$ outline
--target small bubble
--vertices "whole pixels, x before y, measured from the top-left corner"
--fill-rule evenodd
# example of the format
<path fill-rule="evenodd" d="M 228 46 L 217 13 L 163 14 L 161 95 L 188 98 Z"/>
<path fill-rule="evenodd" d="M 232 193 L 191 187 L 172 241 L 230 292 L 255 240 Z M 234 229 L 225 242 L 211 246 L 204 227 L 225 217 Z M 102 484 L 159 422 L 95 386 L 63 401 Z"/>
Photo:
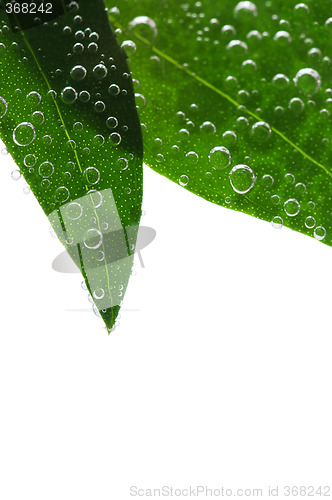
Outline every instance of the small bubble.
<path fill-rule="evenodd" d="M 295 216 L 300 212 L 300 204 L 296 199 L 292 198 L 291 198 L 286 201 L 285 202 L 283 206 L 284 210 L 288 216 L 294 217 Z"/>
<path fill-rule="evenodd" d="M 230 183 L 234 191 L 239 194 L 244 194 L 250 191 L 254 186 L 256 181 L 256 177 L 252 169 L 248 165 L 240 164 L 234 166 L 231 170 L 229 174 Z"/>
<path fill-rule="evenodd" d="M 64 103 L 69 104 L 73 104 L 76 100 L 78 95 L 76 91 L 73 87 L 68 86 L 64 88 L 61 93 L 61 97 Z"/>
<path fill-rule="evenodd" d="M 114 132 L 109 136 L 111 143 L 111 144 L 116 146 L 120 144 L 122 137 L 121 139 L 121 135 L 115 132 Z"/>
<path fill-rule="evenodd" d="M 314 217 L 310 216 L 308 216 L 305 221 L 305 226 L 309 229 L 313 229 L 315 227 L 316 223 L 316 221 Z"/>
<path fill-rule="evenodd" d="M 105 65 L 103 64 L 97 64 L 93 69 L 93 75 L 99 80 L 101 80 L 107 76 L 108 71 Z"/>
<path fill-rule="evenodd" d="M 255 123 L 252 127 L 251 131 L 252 135 L 256 141 L 260 142 L 264 142 L 268 140 L 270 137 L 272 132 L 269 124 L 265 122 L 261 121 Z"/>
<path fill-rule="evenodd" d="M 98 183 L 100 179 L 100 173 L 98 169 L 94 167 L 88 167 L 84 172 L 85 177 L 88 183 L 94 185 Z"/>
<path fill-rule="evenodd" d="M 34 106 L 38 106 L 41 102 L 41 96 L 38 92 L 34 91 L 33 91 L 29 93 L 26 98 L 29 103 Z"/>
<path fill-rule="evenodd" d="M 79 100 L 84 103 L 88 102 L 90 99 L 90 95 L 88 91 L 84 90 L 80 92 L 79 96 Z"/>
<path fill-rule="evenodd" d="M 35 140 L 36 136 L 36 132 L 34 126 L 29 122 L 23 122 L 18 125 L 15 128 L 13 132 L 13 139 L 16 144 L 20 146 L 26 146 L 30 144 Z"/>
<path fill-rule="evenodd" d="M 224 169 L 228 167 L 231 163 L 231 155 L 229 151 L 226 147 L 221 146 L 217 146 L 210 150 L 209 159 L 210 162 L 213 167 L 217 169 Z"/>
<path fill-rule="evenodd" d="M 299 70 L 294 79 L 295 85 L 303 92 L 307 95 L 311 95 L 319 90 L 321 84 L 321 80 L 320 76 L 317 71 L 311 68 L 306 68 Z"/>
<path fill-rule="evenodd" d="M 54 166 L 51 162 L 47 161 L 45 161 L 40 165 L 38 170 L 41 177 L 46 178 L 47 178 L 53 175 L 54 171 Z"/>
<path fill-rule="evenodd" d="M 111 84 L 108 89 L 109 93 L 113 96 L 115 96 L 119 94 L 120 93 L 120 89 L 118 85 L 116 84 Z"/>
<path fill-rule="evenodd" d="M 21 172 L 19 170 L 15 170 L 11 172 L 11 178 L 14 180 L 19 180 L 21 177 Z"/>
<path fill-rule="evenodd" d="M 271 223 L 272 227 L 276 229 L 281 229 L 283 226 L 283 220 L 280 216 L 276 216 L 272 219 Z"/>
<path fill-rule="evenodd" d="M 184 174 L 179 177 L 179 182 L 180 186 L 183 186 L 184 187 L 188 185 L 189 181 L 189 177 L 186 175 Z"/>
<path fill-rule="evenodd" d="M 4 117 L 6 114 L 8 110 L 8 104 L 6 100 L 2 97 L 0 95 L 0 119 Z"/>
<path fill-rule="evenodd" d="M 73 67 L 70 72 L 71 78 L 77 81 L 81 81 L 82 80 L 86 77 L 87 71 L 85 67 L 81 65 L 77 65 Z"/>
<path fill-rule="evenodd" d="M 214 134 L 216 133 L 216 129 L 215 125 L 211 122 L 209 121 L 205 121 L 200 125 L 200 129 L 203 133 L 210 134 Z"/>
<path fill-rule="evenodd" d="M 93 228 L 94 229 L 89 229 L 86 234 L 84 240 L 84 244 L 86 248 L 95 250 L 96 249 L 97 249 L 102 245 L 103 241 L 103 237 L 102 233 L 98 230 Z"/>
<path fill-rule="evenodd" d="M 325 238 L 326 234 L 326 231 L 324 227 L 322 226 L 317 226 L 314 231 L 314 236 L 317 240 L 321 241 Z"/>
<path fill-rule="evenodd" d="M 57 188 L 55 192 L 55 197 L 56 201 L 61 202 L 66 202 L 70 195 L 68 188 L 64 186 L 60 186 L 62 187 Z"/>
<path fill-rule="evenodd" d="M 27 167 L 33 167 L 36 163 L 37 159 L 35 155 L 33 154 L 29 154 L 25 156 L 24 161 L 24 165 Z"/>
<path fill-rule="evenodd" d="M 121 46 L 125 51 L 128 57 L 132 57 L 135 54 L 136 50 L 136 44 L 131 40 L 124 40 L 126 41 L 122 42 Z"/>

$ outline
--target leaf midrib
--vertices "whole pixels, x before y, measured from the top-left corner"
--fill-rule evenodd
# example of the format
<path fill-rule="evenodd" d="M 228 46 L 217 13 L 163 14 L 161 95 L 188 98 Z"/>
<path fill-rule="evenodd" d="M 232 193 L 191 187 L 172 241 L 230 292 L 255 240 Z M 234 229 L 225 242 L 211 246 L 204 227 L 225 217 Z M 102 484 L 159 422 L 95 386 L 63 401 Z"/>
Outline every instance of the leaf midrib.
<path fill-rule="evenodd" d="M 135 37 L 147 45 L 150 46 L 153 52 L 179 69 L 222 97 L 238 108 L 241 105 L 234 99 L 226 93 L 216 87 L 205 79 L 201 77 L 187 67 L 184 66 L 173 58 L 153 45 L 151 45 L 151 42 L 134 30 L 132 32 Z M 271 130 L 275 133 L 296 150 L 305 158 L 326 172 L 326 174 L 332 177 L 332 173 L 323 165 L 290 140 L 286 135 L 281 132 L 275 127 L 271 126 Z M 254 118 L 258 121 L 265 121 L 253 112 L 246 108 L 245 112 Z M 110 15 L 109 17 L 113 24 L 114 24 L 123 31 L 126 29 L 115 19 Z"/>

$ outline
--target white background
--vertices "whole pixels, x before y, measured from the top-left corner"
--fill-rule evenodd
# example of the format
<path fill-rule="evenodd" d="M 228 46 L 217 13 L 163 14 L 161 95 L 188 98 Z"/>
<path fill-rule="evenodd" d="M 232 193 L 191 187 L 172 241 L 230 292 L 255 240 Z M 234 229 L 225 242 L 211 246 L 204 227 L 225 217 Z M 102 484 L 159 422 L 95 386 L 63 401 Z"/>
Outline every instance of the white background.
<path fill-rule="evenodd" d="M 63 248 L 50 234 L 48 221 L 32 194 L 23 195 L 24 180 L 12 181 L 10 174 L 15 167 L 9 156 L 1 156 L 0 180 L 1 242 L 0 397 L 0 499 L 5 500 L 128 500 L 130 485 L 149 488 L 167 485 L 182 488 L 200 483 L 215 488 L 266 488 L 270 485 L 332 485 L 332 410 L 331 401 L 332 367 L 331 289 L 332 275 L 331 248 L 305 236 L 286 229 L 276 230 L 270 224 L 211 204 L 145 168 L 143 224 L 157 230 L 156 240 L 141 253 L 146 267 L 141 269 L 138 258 L 124 303 L 119 327 L 109 337 L 91 309 L 79 275 L 55 273 L 50 265 Z"/>

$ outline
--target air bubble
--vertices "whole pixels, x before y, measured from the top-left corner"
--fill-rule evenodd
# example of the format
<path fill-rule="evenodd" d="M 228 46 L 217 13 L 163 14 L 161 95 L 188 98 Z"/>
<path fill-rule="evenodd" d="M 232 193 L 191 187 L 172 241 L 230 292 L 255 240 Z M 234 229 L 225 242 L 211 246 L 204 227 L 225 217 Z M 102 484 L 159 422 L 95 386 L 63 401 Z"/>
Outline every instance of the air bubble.
<path fill-rule="evenodd" d="M 276 216 L 272 219 L 271 223 L 272 227 L 276 229 L 281 229 L 283 226 L 283 220 L 280 216 Z"/>
<path fill-rule="evenodd" d="M 76 91 L 73 87 L 68 86 L 63 89 L 61 93 L 61 97 L 64 103 L 69 104 L 73 104 L 76 100 L 78 95 Z"/>
<path fill-rule="evenodd" d="M 230 183 L 234 191 L 239 194 L 244 194 L 250 191 L 254 186 L 256 181 L 256 177 L 252 169 L 247 165 L 244 164 L 234 165 L 229 174 Z"/>
<path fill-rule="evenodd" d="M 217 146 L 210 150 L 209 159 L 211 165 L 216 169 L 224 169 L 226 168 L 230 165 L 231 161 L 231 155 L 229 151 L 226 147 L 221 146 Z"/>
<path fill-rule="evenodd" d="M 93 229 L 89 229 L 86 234 L 84 240 L 84 244 L 86 248 L 95 250 L 96 249 L 97 249 L 102 245 L 103 241 L 103 237 L 102 233 L 98 230 L 94 228 Z"/>
<path fill-rule="evenodd" d="M 156 38 L 158 33 L 156 23 L 150 18 L 146 16 L 138 16 L 133 19 L 128 25 L 128 29 L 134 30 L 140 35 L 145 38 L 150 42 L 154 42 Z"/>
<path fill-rule="evenodd" d="M 47 161 L 45 161 L 40 165 L 38 170 L 41 177 L 46 178 L 47 178 L 53 175 L 54 171 L 54 166 L 51 162 Z"/>
<path fill-rule="evenodd" d="M 189 181 L 189 177 L 186 175 L 184 174 L 179 177 L 179 182 L 180 186 L 184 186 L 183 187 L 187 186 Z"/>
<path fill-rule="evenodd" d="M 36 137 L 36 132 L 34 126 L 29 122 L 23 122 L 16 126 L 13 132 L 13 139 L 16 144 L 20 146 L 26 146 L 32 143 Z"/>
<path fill-rule="evenodd" d="M 310 216 L 308 216 L 305 221 L 305 226 L 309 229 L 313 229 L 315 227 L 316 223 L 316 221 L 314 217 Z"/>
<path fill-rule="evenodd" d="M 71 78 L 77 81 L 81 81 L 82 80 L 86 77 L 87 71 L 85 67 L 81 65 L 77 65 L 73 67 L 70 72 Z"/>
<path fill-rule="evenodd" d="M 293 217 L 297 215 L 300 211 L 300 204 L 296 199 L 292 198 L 290 198 L 285 202 L 283 206 L 284 210 L 288 216 Z"/>
<path fill-rule="evenodd" d="M 72 202 L 67 205 L 65 210 L 66 212 L 66 217 L 71 220 L 77 220 L 82 216 L 83 212 L 83 207 L 77 202 Z"/>
<path fill-rule="evenodd" d="M 326 234 L 326 231 L 324 227 L 322 226 L 317 226 L 314 231 L 314 236 L 317 240 L 321 241 L 325 238 Z"/>
<path fill-rule="evenodd" d="M 93 73 L 95 77 L 99 80 L 101 80 L 107 76 L 108 71 L 105 65 L 103 64 L 97 64 L 93 69 Z"/>
<path fill-rule="evenodd" d="M 88 167 L 84 172 L 84 174 L 88 183 L 94 185 L 98 183 L 100 179 L 100 173 L 98 169 L 94 167 Z"/>
<path fill-rule="evenodd" d="M 252 127 L 251 132 L 255 140 L 259 142 L 263 142 L 267 141 L 270 137 L 272 132 L 269 124 L 265 122 L 261 121 L 255 123 Z"/>
<path fill-rule="evenodd" d="M 311 68 L 304 68 L 299 71 L 294 78 L 294 82 L 296 86 L 303 92 L 307 95 L 311 95 L 319 90 L 321 84 L 321 80 L 320 76 L 317 71 Z"/>
<path fill-rule="evenodd" d="M 4 117 L 6 114 L 8 110 L 8 104 L 6 100 L 2 97 L 0 95 L 0 119 Z"/>

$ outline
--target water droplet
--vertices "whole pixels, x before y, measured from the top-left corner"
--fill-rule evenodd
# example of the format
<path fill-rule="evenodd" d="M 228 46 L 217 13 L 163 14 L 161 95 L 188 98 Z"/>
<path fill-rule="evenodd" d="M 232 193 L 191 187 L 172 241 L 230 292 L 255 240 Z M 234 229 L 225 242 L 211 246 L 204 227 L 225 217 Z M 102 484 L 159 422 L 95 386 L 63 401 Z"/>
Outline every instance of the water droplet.
<path fill-rule="evenodd" d="M 269 124 L 265 122 L 261 121 L 255 123 L 252 127 L 251 132 L 255 140 L 259 142 L 263 142 L 267 141 L 270 137 L 272 132 Z"/>
<path fill-rule="evenodd" d="M 26 146 L 32 143 L 36 137 L 36 132 L 34 126 L 29 122 L 23 122 L 16 126 L 13 132 L 13 139 L 16 144 L 20 146 Z"/>
<path fill-rule="evenodd" d="M 55 197 L 56 201 L 61 202 L 66 202 L 70 195 L 70 193 L 67 187 L 63 186 L 60 187 L 55 190 Z"/>
<path fill-rule="evenodd" d="M 72 202 L 67 205 L 65 210 L 66 212 L 66 217 L 71 220 L 75 220 L 79 219 L 82 215 L 83 213 L 83 209 L 81 205 L 77 202 Z"/>
<path fill-rule="evenodd" d="M 86 234 L 84 240 L 84 244 L 86 248 L 95 250 L 96 249 L 97 249 L 102 245 L 103 241 L 103 237 L 102 233 L 98 230 L 94 228 L 93 229 L 89 229 Z"/>
<path fill-rule="evenodd" d="M 108 89 L 109 93 L 113 96 L 115 96 L 119 94 L 120 93 L 120 89 L 118 85 L 116 84 L 111 84 Z"/>
<path fill-rule="evenodd" d="M 283 226 L 283 220 L 280 216 L 276 216 L 272 219 L 271 223 L 272 227 L 276 229 L 281 229 Z"/>
<path fill-rule="evenodd" d="M 4 117 L 6 114 L 8 110 L 8 104 L 6 100 L 2 97 L 0 95 L 0 119 Z"/>
<path fill-rule="evenodd" d="M 92 207 L 94 208 L 98 208 L 102 205 L 103 201 L 103 197 L 101 192 L 97 191 L 96 189 L 92 189 L 88 191 L 89 196 L 90 194 L 90 199 Z"/>
<path fill-rule="evenodd" d="M 45 119 L 45 118 L 44 114 L 40 111 L 36 111 L 32 114 L 31 118 L 31 122 L 36 126 L 42 125 L 44 123 Z"/>
<path fill-rule="evenodd" d="M 311 229 L 315 227 L 316 223 L 316 221 L 314 217 L 310 216 L 308 216 L 305 221 L 305 226 L 309 229 Z"/>
<path fill-rule="evenodd" d="M 34 91 L 32 91 L 26 97 L 29 103 L 34 106 L 38 106 L 40 104 L 41 100 L 41 96 L 38 92 Z"/>
<path fill-rule="evenodd" d="M 250 191 L 253 187 L 256 181 L 256 177 L 252 169 L 247 165 L 244 164 L 234 165 L 229 174 L 230 183 L 234 191 L 239 194 L 244 194 Z"/>
<path fill-rule="evenodd" d="M 311 95 L 319 90 L 321 84 L 321 80 L 320 76 L 317 71 L 311 68 L 305 68 L 298 71 L 294 79 L 294 82 L 297 88 L 298 88 L 307 95 Z"/>
<path fill-rule="evenodd" d="M 209 159 L 210 162 L 212 166 L 218 170 L 219 169 L 224 169 L 228 167 L 230 165 L 231 161 L 231 155 L 229 151 L 226 147 L 221 146 L 217 146 L 210 150 Z"/>
<path fill-rule="evenodd" d="M 24 161 L 24 165 L 28 167 L 33 167 L 36 163 L 37 159 L 35 155 L 33 154 L 29 154 L 25 156 Z"/>
<path fill-rule="evenodd" d="M 84 103 L 88 102 L 90 99 L 90 95 L 88 91 L 84 90 L 80 92 L 79 96 L 79 100 Z"/>
<path fill-rule="evenodd" d="M 248 47 L 247 47 L 246 43 L 239 40 L 233 40 L 227 45 L 226 49 L 232 57 L 244 57 L 248 51 Z"/>
<path fill-rule="evenodd" d="M 288 45 L 292 40 L 290 34 L 286 31 L 283 30 L 279 31 L 275 34 L 274 39 L 281 47 L 284 47 Z"/>
<path fill-rule="evenodd" d="M 113 132 L 109 137 L 112 145 L 116 146 L 120 144 L 121 142 L 121 135 L 115 132 Z"/>
<path fill-rule="evenodd" d="M 289 109 L 295 114 L 299 114 L 303 111 L 304 107 L 304 103 L 303 102 L 300 98 L 295 97 L 291 99 L 289 103 Z"/>
<path fill-rule="evenodd" d="M 102 299 L 105 295 L 105 293 L 103 289 L 101 288 L 96 289 L 93 293 L 93 297 L 97 300 L 98 300 Z"/>
<path fill-rule="evenodd" d="M 98 169 L 94 167 L 88 167 L 84 172 L 86 179 L 88 183 L 94 185 L 98 183 L 100 179 L 100 173 Z"/>
<path fill-rule="evenodd" d="M 289 85 L 289 79 L 286 75 L 279 73 L 273 77 L 272 82 L 275 87 L 276 88 L 280 90 L 285 90 Z"/>
<path fill-rule="evenodd" d="M 158 33 L 156 23 L 150 18 L 146 16 L 137 16 L 129 23 L 128 28 L 136 31 L 140 35 L 145 38 L 150 42 L 154 42 L 156 38 Z"/>
<path fill-rule="evenodd" d="M 68 86 L 64 88 L 61 93 L 61 97 L 64 103 L 69 104 L 73 104 L 76 100 L 78 96 L 77 92 L 76 91 L 73 87 Z"/>
<path fill-rule="evenodd" d="M 81 81 L 82 80 L 86 77 L 87 71 L 85 67 L 81 65 L 76 65 L 71 69 L 70 74 L 73 79 L 77 81 Z"/>
<path fill-rule="evenodd" d="M 317 226 L 314 231 L 314 237 L 318 240 L 320 241 L 324 239 L 326 235 L 326 231 L 324 227 L 322 226 Z"/>
<path fill-rule="evenodd" d="M 192 151 L 191 151 L 186 154 L 186 161 L 187 165 L 193 165 L 197 164 L 199 160 L 199 156 L 196 152 Z"/>
<path fill-rule="evenodd" d="M 212 122 L 208 121 L 204 121 L 200 126 L 200 130 L 204 133 L 208 134 L 212 134 L 216 133 L 216 129 L 215 125 Z"/>
<path fill-rule="evenodd" d="M 291 198 L 286 201 L 285 202 L 283 206 L 284 210 L 288 216 L 294 217 L 295 216 L 300 212 L 300 204 L 296 199 L 292 198 Z"/>
<path fill-rule="evenodd" d="M 136 50 L 136 44 L 131 40 L 125 40 L 121 45 L 121 46 L 125 51 L 128 57 L 132 57 L 135 54 Z"/>
<path fill-rule="evenodd" d="M 102 101 L 98 101 L 94 104 L 94 108 L 96 112 L 100 113 L 104 111 L 105 109 L 105 103 Z"/>
<path fill-rule="evenodd" d="M 51 162 L 47 161 L 45 161 L 40 165 L 38 170 L 41 177 L 46 178 L 51 177 L 54 172 L 54 166 Z"/>
<path fill-rule="evenodd" d="M 189 181 L 189 177 L 186 175 L 184 174 L 179 177 L 179 182 L 180 186 L 187 186 L 187 185 Z"/>
<path fill-rule="evenodd" d="M 103 64 L 97 64 L 93 69 L 93 73 L 95 77 L 99 80 L 101 80 L 107 76 L 108 71 L 105 65 Z"/>
<path fill-rule="evenodd" d="M 233 131 L 225 131 L 222 136 L 224 144 L 228 147 L 232 146 L 233 145 L 237 142 L 237 136 L 235 132 Z"/>
<path fill-rule="evenodd" d="M 73 130 L 76 132 L 80 132 L 82 131 L 84 127 L 83 128 L 83 123 L 81 122 L 75 122 L 73 126 Z"/>
<path fill-rule="evenodd" d="M 13 172 L 12 170 L 11 177 L 14 180 L 19 180 L 21 177 L 21 172 L 18 170 L 14 170 Z"/>
<path fill-rule="evenodd" d="M 255 4 L 253 2 L 249 1 L 240 1 L 236 6 L 234 10 L 234 17 L 239 20 L 247 22 L 256 17 L 257 17 L 257 8 Z"/>

